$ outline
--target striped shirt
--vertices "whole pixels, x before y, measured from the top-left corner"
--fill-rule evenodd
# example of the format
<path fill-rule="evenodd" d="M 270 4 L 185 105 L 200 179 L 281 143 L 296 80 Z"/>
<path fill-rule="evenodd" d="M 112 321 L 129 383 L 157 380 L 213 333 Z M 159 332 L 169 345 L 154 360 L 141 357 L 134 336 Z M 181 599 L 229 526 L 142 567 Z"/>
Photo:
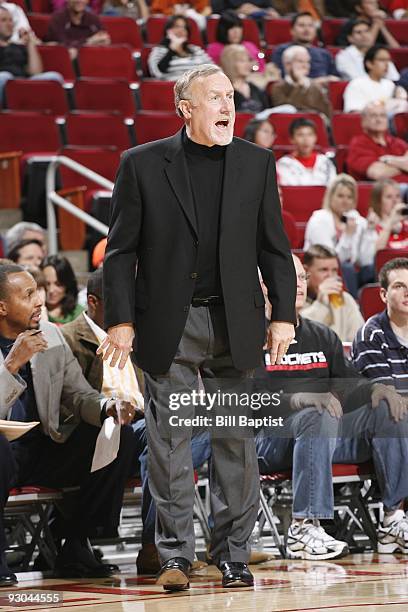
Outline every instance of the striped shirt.
<path fill-rule="evenodd" d="M 171 81 L 175 81 L 188 70 L 192 69 L 202 64 L 211 64 L 214 62 L 201 47 L 194 45 L 188 45 L 188 54 L 186 57 L 177 55 L 166 46 L 160 45 L 153 48 L 148 59 L 148 65 L 149 71 L 152 77 L 158 79 Z"/>
<path fill-rule="evenodd" d="M 391 327 L 387 311 L 384 311 L 369 318 L 365 324 L 358 332 L 353 343 L 352 352 L 353 363 L 358 371 L 375 382 L 391 385 L 400 393 L 408 395 L 408 348 L 399 341 Z"/>

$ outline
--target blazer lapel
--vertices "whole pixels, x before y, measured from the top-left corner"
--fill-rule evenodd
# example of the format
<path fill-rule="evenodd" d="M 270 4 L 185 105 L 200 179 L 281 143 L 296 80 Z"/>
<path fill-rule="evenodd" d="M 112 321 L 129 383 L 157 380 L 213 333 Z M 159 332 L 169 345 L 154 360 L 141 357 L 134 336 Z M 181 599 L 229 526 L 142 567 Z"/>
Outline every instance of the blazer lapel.
<path fill-rule="evenodd" d="M 220 236 L 228 230 L 234 231 L 234 226 L 233 219 L 239 220 L 240 204 L 240 181 L 242 174 L 242 159 L 235 138 L 226 150 L 224 170 L 223 191 L 221 209 L 221 213 Z"/>
<path fill-rule="evenodd" d="M 166 153 L 166 158 L 169 162 L 165 169 L 166 174 L 173 190 L 196 237 L 198 236 L 197 222 L 195 212 L 193 196 L 191 188 L 186 159 L 184 153 L 182 143 L 182 131 L 179 131 L 172 139 L 169 147 Z"/>

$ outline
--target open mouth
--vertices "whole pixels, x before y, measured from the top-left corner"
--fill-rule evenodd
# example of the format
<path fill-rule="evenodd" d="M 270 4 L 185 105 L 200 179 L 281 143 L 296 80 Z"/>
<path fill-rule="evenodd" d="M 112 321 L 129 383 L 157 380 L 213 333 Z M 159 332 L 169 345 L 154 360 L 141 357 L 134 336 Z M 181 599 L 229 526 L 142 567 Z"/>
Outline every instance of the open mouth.
<path fill-rule="evenodd" d="M 229 124 L 229 120 L 221 120 L 216 122 L 216 127 L 222 129 L 224 129 L 228 128 Z"/>

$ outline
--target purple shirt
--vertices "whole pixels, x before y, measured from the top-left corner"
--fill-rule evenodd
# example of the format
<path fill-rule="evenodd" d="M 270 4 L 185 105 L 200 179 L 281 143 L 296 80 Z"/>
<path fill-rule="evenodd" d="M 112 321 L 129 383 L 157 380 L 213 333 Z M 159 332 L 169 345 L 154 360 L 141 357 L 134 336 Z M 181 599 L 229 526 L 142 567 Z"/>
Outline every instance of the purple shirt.
<path fill-rule="evenodd" d="M 80 25 L 76 25 L 72 23 L 68 9 L 64 8 L 53 15 L 51 19 L 45 41 L 55 41 L 67 47 L 79 47 L 86 43 L 88 38 L 97 32 L 104 29 L 100 21 L 99 17 L 90 11 L 85 11 L 82 17 Z"/>

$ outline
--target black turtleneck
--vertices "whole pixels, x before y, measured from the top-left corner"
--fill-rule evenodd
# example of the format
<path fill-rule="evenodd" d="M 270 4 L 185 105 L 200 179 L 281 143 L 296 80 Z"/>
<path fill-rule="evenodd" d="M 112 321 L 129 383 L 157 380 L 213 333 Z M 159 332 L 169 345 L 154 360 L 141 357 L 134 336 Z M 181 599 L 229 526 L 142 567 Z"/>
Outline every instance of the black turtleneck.
<path fill-rule="evenodd" d="M 226 146 L 215 145 L 210 147 L 196 143 L 189 139 L 184 129 L 183 136 L 183 144 L 187 162 L 195 208 L 198 230 L 198 263 L 196 271 L 198 275 L 195 283 L 194 297 L 222 296 L 220 277 L 218 245 L 220 216 Z"/>

